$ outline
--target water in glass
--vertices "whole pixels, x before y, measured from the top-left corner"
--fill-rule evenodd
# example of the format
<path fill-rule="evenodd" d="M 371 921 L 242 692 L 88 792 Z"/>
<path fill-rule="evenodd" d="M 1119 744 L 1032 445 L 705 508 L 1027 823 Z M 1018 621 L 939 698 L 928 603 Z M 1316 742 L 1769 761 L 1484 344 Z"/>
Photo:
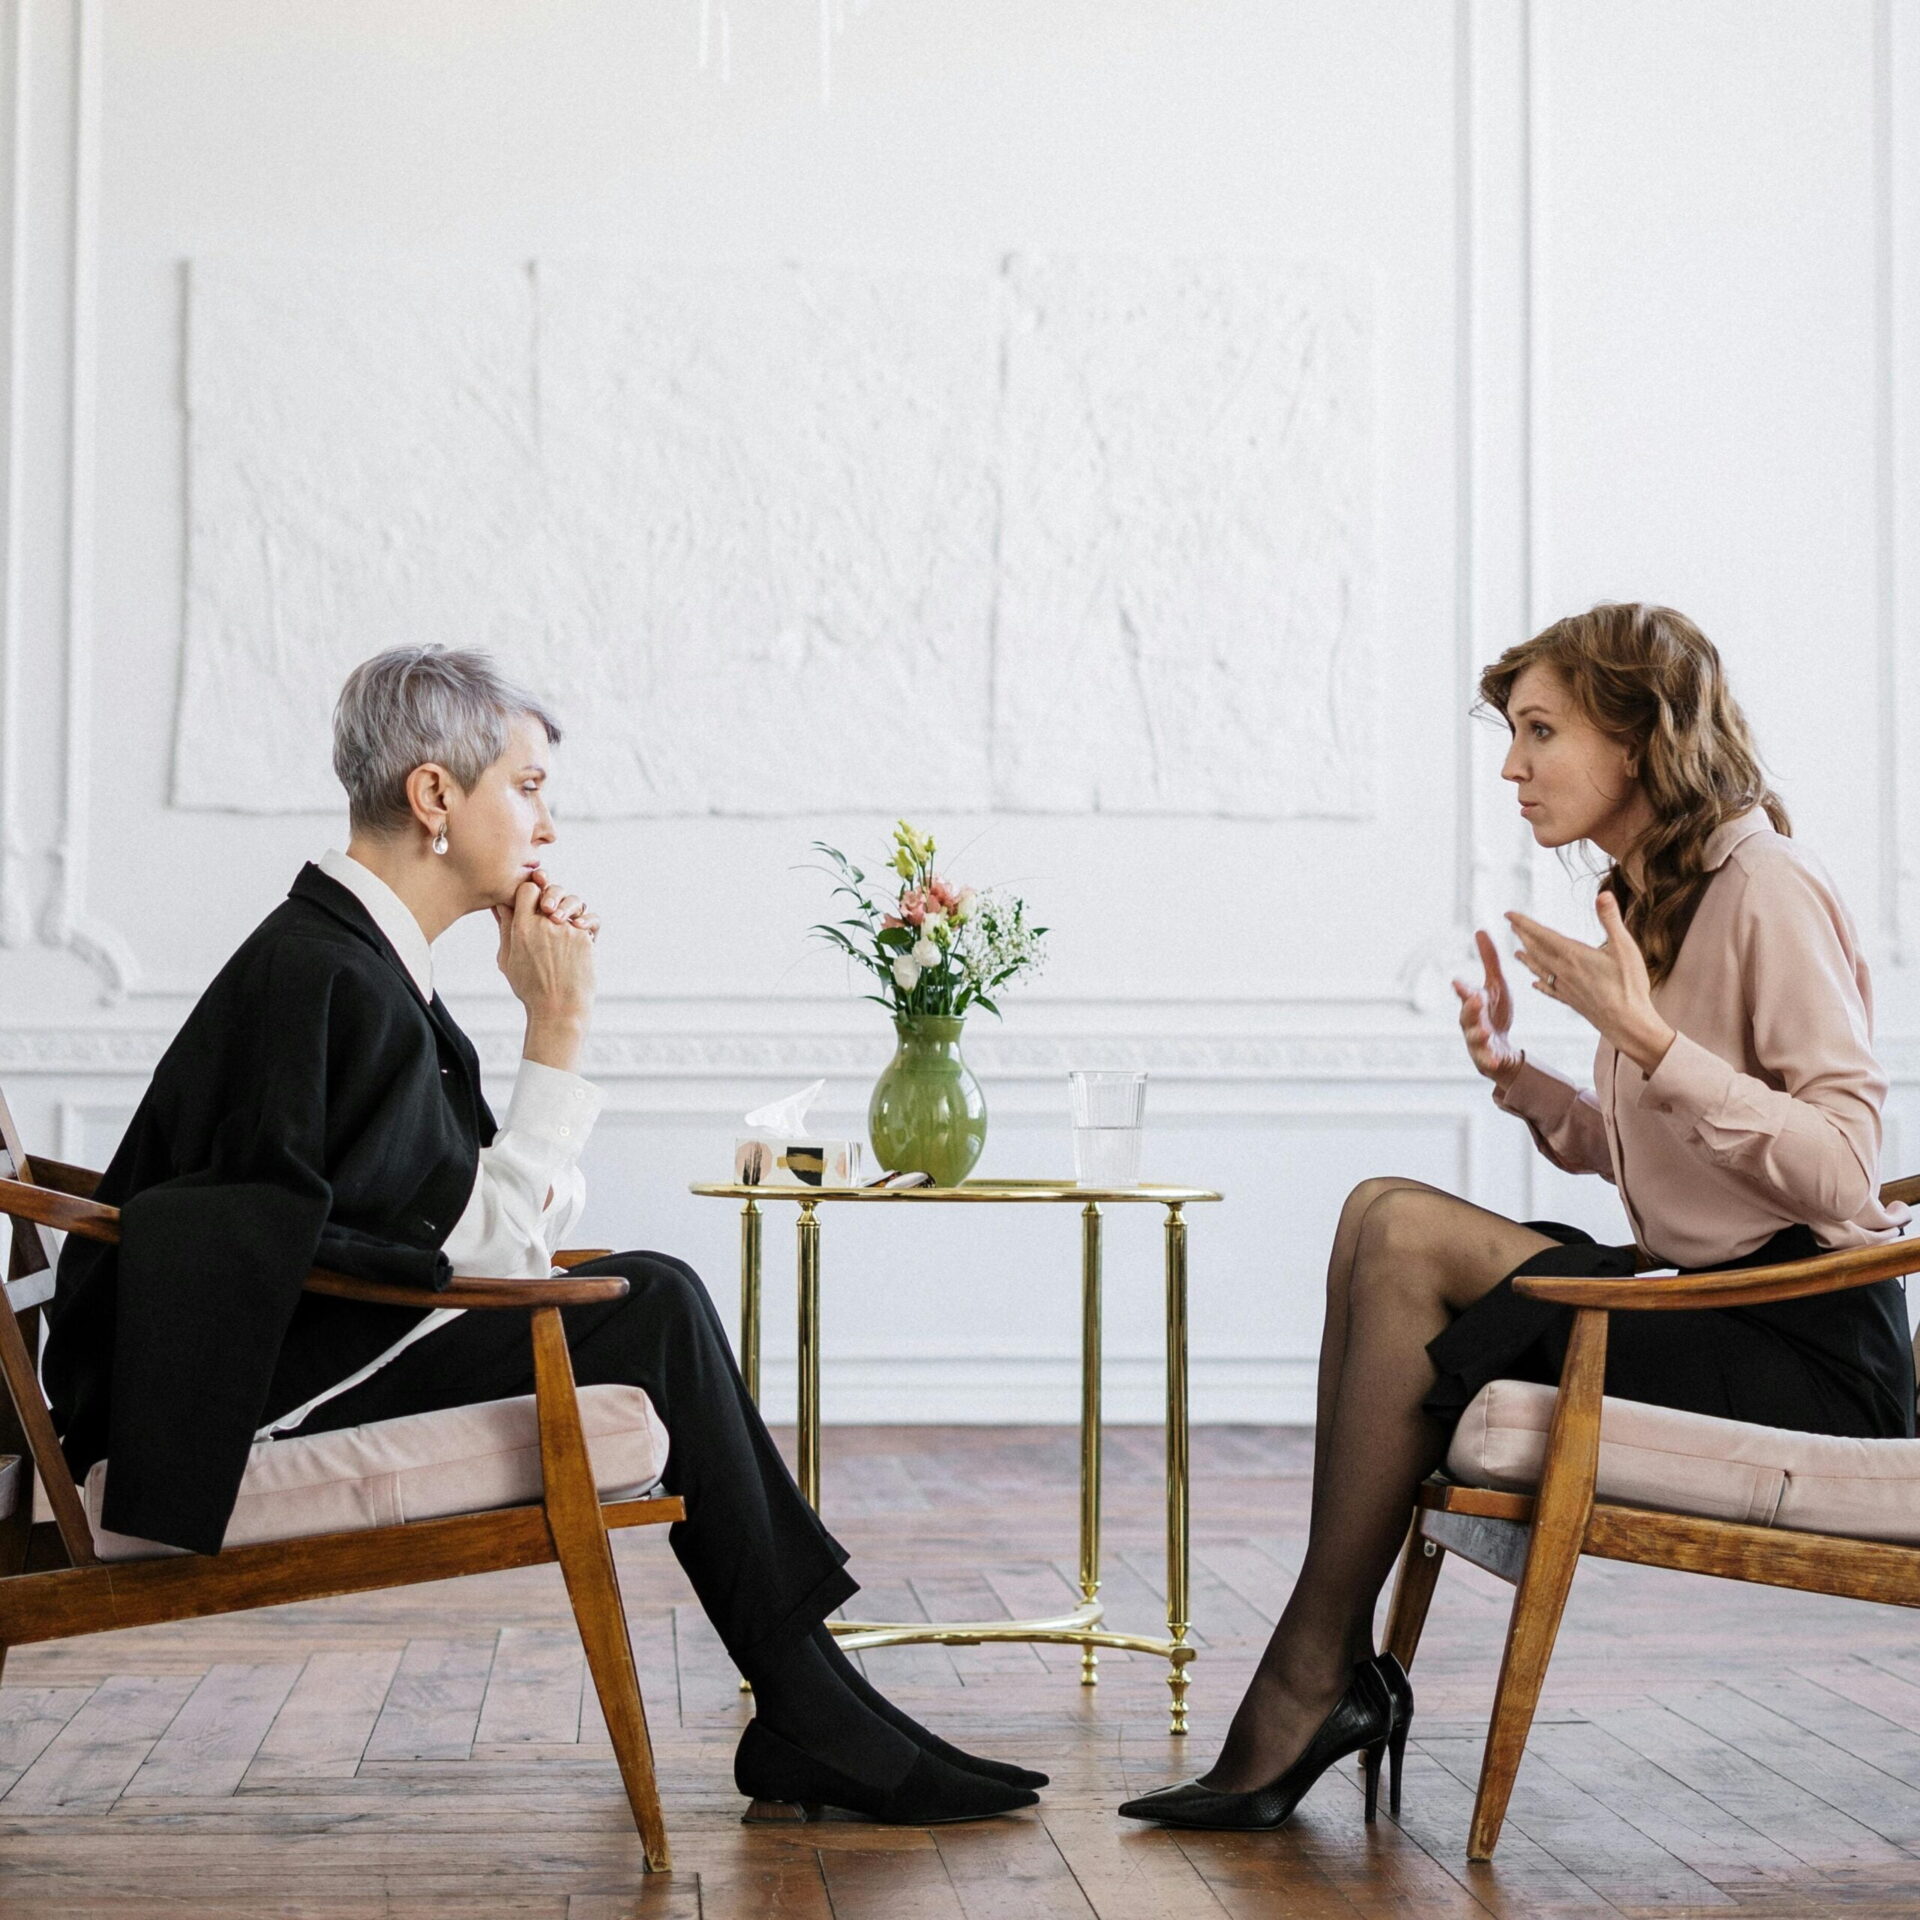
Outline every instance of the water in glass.
<path fill-rule="evenodd" d="M 1146 1073 L 1132 1070 L 1082 1070 L 1069 1074 L 1077 1185 L 1095 1188 L 1126 1188 L 1138 1184 Z"/>

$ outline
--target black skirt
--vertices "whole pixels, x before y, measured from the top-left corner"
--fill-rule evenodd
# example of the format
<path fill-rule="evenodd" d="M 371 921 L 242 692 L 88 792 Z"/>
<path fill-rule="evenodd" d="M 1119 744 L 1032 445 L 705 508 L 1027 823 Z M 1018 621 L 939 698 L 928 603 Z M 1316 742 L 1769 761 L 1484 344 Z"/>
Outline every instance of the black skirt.
<path fill-rule="evenodd" d="M 1870 1438 L 1914 1437 L 1915 1377 L 1902 1281 L 1894 1279 L 1857 1289 L 1752 1307 L 1685 1311 L 1622 1311 L 1611 1314 L 1604 1391 L 1610 1396 L 1791 1430 Z M 1440 1377 L 1423 1404 L 1427 1414 L 1452 1426 L 1482 1387 L 1496 1378 L 1558 1384 L 1574 1310 L 1521 1295 L 1511 1285 L 1515 1276 L 1620 1277 L 1635 1273 L 1636 1248 L 1602 1246 L 1581 1230 L 1552 1222 L 1524 1223 L 1560 1243 L 1525 1261 L 1427 1346 Z M 1812 1258 L 1823 1251 L 1808 1226 L 1787 1227 L 1752 1253 L 1698 1271 L 1739 1269 Z"/>

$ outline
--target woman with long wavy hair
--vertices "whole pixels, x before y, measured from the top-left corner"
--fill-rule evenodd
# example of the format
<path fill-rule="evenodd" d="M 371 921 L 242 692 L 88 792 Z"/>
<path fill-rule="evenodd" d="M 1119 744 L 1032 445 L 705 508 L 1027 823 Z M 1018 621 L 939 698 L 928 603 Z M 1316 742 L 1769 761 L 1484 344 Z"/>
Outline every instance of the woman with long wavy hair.
<path fill-rule="evenodd" d="M 1895 1237 L 1907 1211 L 1877 1198 L 1884 1074 L 1870 1048 L 1870 986 L 1853 924 L 1823 867 L 1792 838 L 1786 809 L 1768 786 L 1716 650 L 1694 624 L 1670 609 L 1626 603 L 1563 619 L 1486 668 L 1479 691 L 1513 736 L 1503 769 L 1538 845 L 1593 844 L 1611 859 L 1596 905 L 1602 939 L 1593 945 L 1508 913 L 1533 990 L 1574 1009 L 1598 1034 L 1594 1088 L 1579 1089 L 1515 1046 L 1512 994 L 1493 940 L 1477 934 L 1482 979 L 1455 983 L 1469 1058 L 1555 1166 L 1616 1184 L 1634 1243 L 1611 1248 L 1555 1222 L 1516 1223 L 1413 1179 L 1368 1179 L 1348 1197 L 1331 1248 L 1320 1364 L 1309 1545 L 1298 1579 L 1209 1774 L 1126 1803 L 1126 1815 L 1193 1827 L 1278 1826 L 1318 1775 L 1346 1753 L 1367 1754 L 1369 1818 L 1383 1749 L 1399 1764 L 1413 1700 L 1399 1663 L 1373 1653 L 1373 1617 L 1421 1480 L 1444 1460 L 1452 1428 L 1481 1386 L 1498 1377 L 1557 1382 L 1572 1316 L 1512 1290 L 1516 1273 L 1617 1275 L 1772 1264 Z M 1796 1430 L 1868 1437 L 1912 1436 L 1916 1394 L 1903 1288 L 1895 1282 L 1754 1308 L 1620 1316 L 1610 1338 L 1604 1391 L 1614 1396 Z"/>

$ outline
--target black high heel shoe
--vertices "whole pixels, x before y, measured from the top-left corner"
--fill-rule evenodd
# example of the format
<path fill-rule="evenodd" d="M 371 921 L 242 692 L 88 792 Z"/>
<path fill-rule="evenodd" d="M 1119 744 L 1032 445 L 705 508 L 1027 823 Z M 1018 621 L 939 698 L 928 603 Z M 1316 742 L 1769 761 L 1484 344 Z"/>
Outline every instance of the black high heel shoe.
<path fill-rule="evenodd" d="M 1380 1678 L 1388 1697 L 1392 1716 L 1392 1725 L 1388 1740 L 1389 1768 L 1389 1811 L 1397 1819 L 1401 1809 L 1401 1776 L 1403 1759 L 1414 1708 L 1414 1695 L 1407 1672 L 1396 1656 L 1389 1652 L 1376 1655 L 1370 1663 Z"/>
<path fill-rule="evenodd" d="M 921 1826 L 991 1818 L 1036 1804 L 1038 1794 L 950 1766 L 920 1748 L 906 1774 L 890 1787 L 876 1788 L 809 1754 L 769 1730 L 756 1718 L 745 1727 L 734 1759 L 736 1788 L 752 1802 L 742 1821 L 749 1824 L 817 1820 L 828 1805 L 879 1823 Z"/>
<path fill-rule="evenodd" d="M 1318 1778 L 1349 1753 L 1365 1752 L 1366 1819 L 1375 1818 L 1381 1757 L 1390 1744 L 1394 1728 L 1394 1711 L 1386 1679 L 1372 1660 L 1355 1664 L 1347 1688 L 1298 1758 L 1269 1785 L 1246 1793 L 1219 1792 L 1193 1779 L 1129 1801 L 1118 1809 L 1121 1816 L 1183 1827 L 1228 1830 L 1269 1830 L 1281 1826 Z"/>

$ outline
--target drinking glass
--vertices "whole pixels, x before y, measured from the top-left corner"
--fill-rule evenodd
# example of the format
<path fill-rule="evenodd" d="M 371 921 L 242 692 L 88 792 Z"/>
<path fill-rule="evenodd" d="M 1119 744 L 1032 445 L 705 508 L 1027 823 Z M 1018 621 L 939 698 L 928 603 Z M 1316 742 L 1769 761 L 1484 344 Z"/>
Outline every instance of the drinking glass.
<path fill-rule="evenodd" d="M 1095 1188 L 1129 1188 L 1138 1184 L 1147 1073 L 1134 1070 L 1077 1070 L 1069 1073 L 1077 1185 Z"/>

